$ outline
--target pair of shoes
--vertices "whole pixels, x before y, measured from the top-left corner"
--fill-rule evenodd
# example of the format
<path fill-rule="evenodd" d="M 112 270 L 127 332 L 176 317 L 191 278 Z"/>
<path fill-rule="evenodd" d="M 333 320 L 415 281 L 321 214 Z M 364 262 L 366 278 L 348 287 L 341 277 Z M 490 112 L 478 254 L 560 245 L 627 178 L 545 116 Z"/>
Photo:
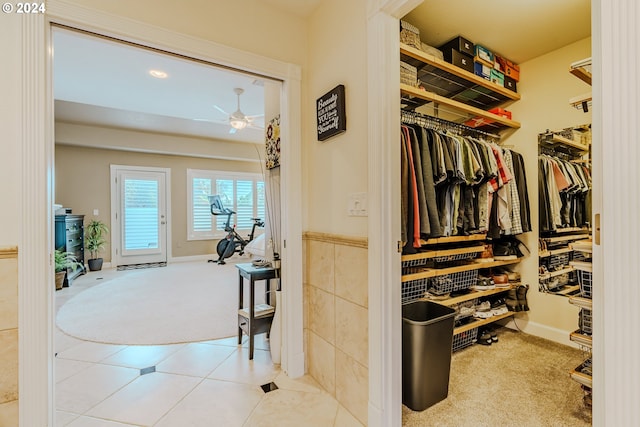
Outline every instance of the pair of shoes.
<path fill-rule="evenodd" d="M 477 343 L 483 345 L 487 346 L 491 345 L 493 341 L 492 340 L 491 334 L 486 329 L 482 329 L 478 331 L 478 334 Z"/>
<path fill-rule="evenodd" d="M 530 310 L 528 304 L 527 297 L 527 293 L 529 289 L 529 285 L 525 285 L 518 285 L 516 288 L 516 294 L 518 303 L 521 309 L 516 311 L 528 311 Z"/>
<path fill-rule="evenodd" d="M 486 290 L 495 289 L 495 284 L 493 280 L 493 279 L 487 277 L 479 276 L 478 279 L 477 283 L 474 285 L 474 289 L 479 290 Z"/>

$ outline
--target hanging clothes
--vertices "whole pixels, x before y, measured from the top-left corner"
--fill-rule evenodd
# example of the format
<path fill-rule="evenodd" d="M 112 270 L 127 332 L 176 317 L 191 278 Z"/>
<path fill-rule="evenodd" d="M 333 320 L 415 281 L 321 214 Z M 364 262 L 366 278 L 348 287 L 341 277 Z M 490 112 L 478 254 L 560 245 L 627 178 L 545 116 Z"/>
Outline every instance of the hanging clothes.
<path fill-rule="evenodd" d="M 415 251 L 422 245 L 421 240 L 437 237 L 483 233 L 496 237 L 506 234 L 518 234 L 530 230 L 530 214 L 523 159 L 518 153 L 503 148 L 480 137 L 463 136 L 451 129 L 446 130 L 409 121 L 401 125 L 401 154 L 402 226 L 401 230 L 405 254 Z"/>

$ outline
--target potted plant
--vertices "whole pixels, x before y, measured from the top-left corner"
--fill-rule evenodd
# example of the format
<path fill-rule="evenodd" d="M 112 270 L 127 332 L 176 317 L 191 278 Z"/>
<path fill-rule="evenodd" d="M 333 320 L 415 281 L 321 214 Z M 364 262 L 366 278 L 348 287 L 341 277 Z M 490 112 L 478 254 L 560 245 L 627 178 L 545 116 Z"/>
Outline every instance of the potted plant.
<path fill-rule="evenodd" d="M 73 272 L 74 271 L 79 268 L 83 268 L 83 266 L 71 252 L 67 252 L 57 249 L 56 249 L 54 253 L 54 257 L 55 273 L 56 273 L 55 280 L 56 290 L 62 289 L 67 272 L 70 268 Z"/>
<path fill-rule="evenodd" d="M 92 219 L 85 227 L 85 247 L 90 254 L 90 257 L 87 261 L 90 271 L 97 271 L 101 270 L 103 262 L 103 258 L 99 257 L 99 253 L 103 250 L 106 243 L 104 236 L 109 231 L 105 223 L 96 219 Z"/>

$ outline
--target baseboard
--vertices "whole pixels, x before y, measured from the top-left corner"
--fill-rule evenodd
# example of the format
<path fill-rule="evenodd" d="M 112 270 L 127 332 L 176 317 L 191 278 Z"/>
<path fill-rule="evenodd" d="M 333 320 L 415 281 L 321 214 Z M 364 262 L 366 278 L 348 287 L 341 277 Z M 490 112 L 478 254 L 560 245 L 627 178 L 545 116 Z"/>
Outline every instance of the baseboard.
<path fill-rule="evenodd" d="M 573 347 L 578 348 L 578 345 L 570 340 L 570 333 L 574 331 L 567 331 L 534 322 L 528 321 L 519 317 L 516 315 L 505 323 L 500 323 L 504 326 L 513 330 L 519 331 L 555 342 L 561 344 Z"/>
<path fill-rule="evenodd" d="M 175 257 L 169 257 L 167 261 L 171 263 L 184 262 L 188 262 L 207 261 L 211 259 L 213 260 L 217 260 L 219 256 L 212 254 L 204 254 L 200 255 L 187 256 Z"/>

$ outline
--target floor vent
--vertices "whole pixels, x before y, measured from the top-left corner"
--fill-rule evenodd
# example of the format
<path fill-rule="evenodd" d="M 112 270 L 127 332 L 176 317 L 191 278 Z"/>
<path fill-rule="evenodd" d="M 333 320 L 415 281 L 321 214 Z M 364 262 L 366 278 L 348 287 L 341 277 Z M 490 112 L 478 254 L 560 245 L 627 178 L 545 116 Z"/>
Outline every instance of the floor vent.
<path fill-rule="evenodd" d="M 156 263 L 145 263 L 141 264 L 121 265 L 117 266 L 117 271 L 131 270 L 142 269 L 151 268 L 162 267 L 166 267 L 166 262 L 160 262 Z"/>
<path fill-rule="evenodd" d="M 278 389 L 278 386 L 273 382 L 268 383 L 263 385 L 261 385 L 262 390 L 266 393 L 273 391 Z"/>
<path fill-rule="evenodd" d="M 156 370 L 156 366 L 151 366 L 149 367 L 148 367 L 140 369 L 140 376 L 145 375 L 150 373 L 154 373 Z"/>

